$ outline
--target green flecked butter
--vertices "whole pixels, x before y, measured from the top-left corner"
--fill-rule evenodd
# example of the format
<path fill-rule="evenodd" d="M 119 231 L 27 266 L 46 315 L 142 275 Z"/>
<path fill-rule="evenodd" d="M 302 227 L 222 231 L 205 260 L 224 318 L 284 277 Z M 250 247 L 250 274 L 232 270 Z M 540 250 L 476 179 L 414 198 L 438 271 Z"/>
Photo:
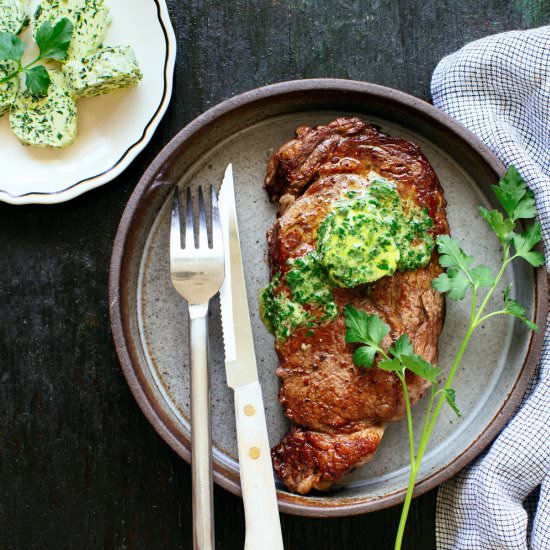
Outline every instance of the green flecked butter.
<path fill-rule="evenodd" d="M 37 32 L 44 22 L 49 22 L 53 27 L 61 18 L 68 18 L 73 24 L 75 28 L 80 18 L 80 13 L 84 5 L 84 0 L 43 0 L 37 7 L 33 15 L 31 25 L 33 37 L 36 38 Z"/>
<path fill-rule="evenodd" d="M 104 4 L 104 0 L 44 0 L 36 9 L 33 18 L 32 25 L 33 35 L 36 36 L 37 31 L 44 22 L 48 21 L 53 25 L 62 18 L 68 18 L 74 25 L 73 36 L 68 50 L 67 59 L 80 59 L 95 52 L 103 43 L 111 23 L 111 19 L 108 7 Z"/>
<path fill-rule="evenodd" d="M 436 242 L 429 231 L 433 223 L 427 212 L 410 202 L 405 203 L 399 196 L 393 183 L 386 180 L 376 180 L 360 195 L 353 193 L 339 201 L 321 225 L 318 238 L 318 250 L 320 262 L 325 268 L 332 283 L 336 286 L 350 288 L 363 284 L 372 283 L 385 276 L 392 275 L 397 270 L 415 269 L 426 266 L 429 261 Z"/>
<path fill-rule="evenodd" d="M 0 0 L 0 32 L 2 32 L 19 35 L 29 23 L 29 0 Z"/>
<path fill-rule="evenodd" d="M 68 59 L 80 59 L 95 52 L 102 45 L 111 24 L 111 19 L 108 7 L 104 5 L 103 0 L 85 0 L 84 5 L 80 13 L 79 19 L 74 29 L 73 36 L 68 52 Z"/>
<path fill-rule="evenodd" d="M 77 135 L 77 107 L 71 91 L 63 75 L 60 71 L 49 70 L 51 82 L 47 96 L 42 98 L 35 97 L 27 91 L 20 93 L 10 112 L 10 125 L 13 131 L 23 144 L 45 147 L 63 148 L 73 143 Z"/>
<path fill-rule="evenodd" d="M 70 60 L 64 65 L 63 70 L 69 85 L 76 95 L 80 97 L 95 96 L 107 93 L 120 88 L 126 88 L 136 84 L 142 79 L 142 74 L 139 68 L 133 49 L 128 46 L 104 47 L 96 53 L 78 60 Z"/>
<path fill-rule="evenodd" d="M 269 331 L 276 335 L 278 340 L 284 340 L 289 337 L 293 330 L 308 323 L 310 315 L 301 304 L 291 299 L 286 292 L 277 292 L 276 289 L 280 283 L 280 276 L 278 273 L 260 295 L 260 313 L 263 323 Z"/>
<path fill-rule="evenodd" d="M 283 275 L 277 274 L 260 295 L 260 306 L 262 318 L 267 328 L 282 342 L 298 327 L 314 327 L 337 318 L 338 309 L 334 299 L 333 288 L 338 287 L 350 288 L 374 282 L 399 270 L 417 269 L 428 264 L 435 246 L 435 240 L 430 231 L 434 224 L 426 210 L 420 208 L 411 201 L 403 201 L 392 182 L 378 178 L 373 180 L 368 187 L 360 192 L 349 191 L 334 204 L 332 210 L 322 222 L 318 232 L 316 249 L 301 257 L 288 261 L 289 270 Z"/>
<path fill-rule="evenodd" d="M 2 116 L 11 106 L 15 101 L 20 87 L 19 78 L 13 78 L 0 85 L 0 116 Z M 18 64 L 13 61 L 0 61 L 0 80 L 1 80 L 14 72 L 18 69 Z"/>
<path fill-rule="evenodd" d="M 285 275 L 285 279 L 292 292 L 293 299 L 300 304 L 310 304 L 321 308 L 324 312 L 319 316 L 319 320 L 324 321 L 332 320 L 337 317 L 337 307 L 334 301 L 332 293 L 330 289 L 330 282 L 324 267 L 320 264 L 317 250 L 298 258 L 289 260 L 288 263 L 290 267 L 289 271 Z"/>

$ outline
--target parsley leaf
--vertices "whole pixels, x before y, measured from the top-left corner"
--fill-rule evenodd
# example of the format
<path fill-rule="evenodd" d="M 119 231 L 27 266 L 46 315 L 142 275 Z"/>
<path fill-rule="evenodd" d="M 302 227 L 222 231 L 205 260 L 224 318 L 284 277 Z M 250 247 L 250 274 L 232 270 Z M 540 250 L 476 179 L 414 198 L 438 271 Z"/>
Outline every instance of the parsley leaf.
<path fill-rule="evenodd" d="M 377 364 L 377 367 L 388 372 L 403 372 L 405 368 L 425 379 L 433 383 L 437 383 L 437 377 L 441 374 L 442 370 L 431 364 L 415 354 L 404 354 L 392 359 L 384 359 Z"/>
<path fill-rule="evenodd" d="M 360 343 L 365 345 L 357 348 L 353 355 L 354 362 L 357 366 L 369 368 L 373 366 L 375 357 L 380 348 L 380 343 L 389 332 L 389 328 L 376 314 L 368 314 L 363 310 L 358 310 L 349 304 L 344 307 L 344 312 L 346 328 L 346 343 Z"/>
<path fill-rule="evenodd" d="M 378 362 L 377 367 L 388 372 L 402 372 L 404 369 L 404 367 L 399 359 L 395 358 L 393 359 L 385 359 Z"/>
<path fill-rule="evenodd" d="M 518 234 L 514 234 L 513 239 L 513 243 L 516 250 L 516 254 L 524 259 L 533 266 L 536 267 L 542 266 L 545 262 L 544 256 L 541 252 L 532 250 L 535 245 L 541 240 L 541 227 L 539 222 L 537 222 L 528 226 L 525 232 L 520 235 Z"/>
<path fill-rule="evenodd" d="M 36 35 L 36 41 L 40 50 L 40 58 L 45 59 L 66 60 L 68 50 L 72 37 L 74 26 L 72 22 L 66 18 L 61 18 L 53 27 L 50 21 L 44 22 L 40 27 Z"/>
<path fill-rule="evenodd" d="M 346 330 L 346 343 L 364 343 L 368 338 L 368 331 L 367 333 L 368 319 L 367 314 L 364 310 L 359 311 L 354 307 L 349 304 L 345 306 L 344 310 Z"/>
<path fill-rule="evenodd" d="M 391 348 L 390 346 L 390 353 L 395 357 L 399 357 L 402 355 L 407 355 L 415 353 L 413 347 L 411 340 L 407 334 L 402 334 L 397 340 Z"/>
<path fill-rule="evenodd" d="M 535 323 L 525 317 L 525 308 L 521 304 L 514 300 L 510 298 L 511 285 L 504 290 L 504 297 L 505 309 L 506 313 L 510 314 L 521 320 L 523 322 L 532 330 L 537 331 L 538 327 Z"/>
<path fill-rule="evenodd" d="M 412 355 L 402 355 L 399 359 L 406 368 L 421 377 L 433 383 L 437 382 L 437 378 L 441 373 L 441 369 L 431 364 L 420 357 L 420 356 L 414 354 Z"/>
<path fill-rule="evenodd" d="M 18 36 L 8 33 L 0 32 L 0 60 L 10 60 L 19 63 L 25 50 L 26 45 Z"/>
<path fill-rule="evenodd" d="M 521 219 L 528 219 L 536 217 L 536 208 L 534 195 L 531 190 L 527 190 L 527 192 L 524 198 L 520 202 L 515 209 L 514 214 L 514 220 Z"/>
<path fill-rule="evenodd" d="M 447 268 L 447 272 L 440 275 L 432 281 L 432 287 L 436 290 L 443 293 L 448 293 L 450 299 L 457 301 L 463 300 L 470 286 L 476 288 L 487 287 L 491 287 L 496 280 L 488 266 L 480 265 L 474 268 L 469 268 L 475 259 L 471 256 L 467 255 L 460 246 L 459 241 L 447 235 L 440 235 L 437 239 L 438 250 L 441 256 L 439 262 L 442 267 Z"/>
<path fill-rule="evenodd" d="M 361 346 L 356 349 L 353 355 L 354 362 L 357 366 L 362 367 L 369 368 L 373 366 L 375 356 L 377 352 L 376 348 L 369 346 Z"/>
<path fill-rule="evenodd" d="M 479 207 L 479 210 L 482 216 L 490 226 L 499 240 L 503 245 L 511 240 L 513 236 L 513 231 L 515 227 L 515 223 L 509 219 L 504 219 L 503 214 L 497 210 L 488 210 L 483 207 Z"/>
<path fill-rule="evenodd" d="M 26 80 L 25 80 L 27 88 L 32 95 L 38 97 L 45 97 L 47 94 L 51 80 L 47 69 L 42 65 L 38 65 L 24 71 Z"/>
<path fill-rule="evenodd" d="M 440 256 L 439 262 L 442 267 L 447 268 L 452 267 L 457 268 L 467 273 L 469 266 L 473 263 L 474 259 L 473 257 L 468 255 L 461 249 L 459 241 L 450 237 L 449 235 L 439 235 L 437 238 L 437 245 Z"/>
<path fill-rule="evenodd" d="M 382 322 L 378 316 L 374 314 L 369 315 L 363 310 L 359 311 L 354 307 L 348 304 L 344 309 L 346 330 L 346 343 L 353 343 L 373 344 L 378 346 L 389 331 L 389 326 Z"/>
<path fill-rule="evenodd" d="M 389 326 L 382 321 L 377 315 L 369 315 L 369 322 L 367 330 L 370 340 L 378 345 L 382 342 L 382 341 L 389 331 Z"/>
<path fill-rule="evenodd" d="M 449 389 L 444 389 L 442 390 L 445 396 L 445 398 L 448 404 L 458 417 L 461 417 L 461 413 L 456 403 L 456 393 L 454 389 L 447 388 Z"/>
<path fill-rule="evenodd" d="M 492 273 L 489 267 L 484 265 L 479 265 L 471 270 L 470 273 L 475 285 L 477 288 L 486 287 L 491 287 L 495 282 L 495 278 Z"/>
<path fill-rule="evenodd" d="M 454 268 L 449 268 L 447 273 L 442 273 L 432 281 L 432 287 L 439 292 L 444 293 L 448 293 L 449 298 L 455 301 L 460 301 L 464 298 L 468 289 L 472 284 L 464 272 Z"/>
<path fill-rule="evenodd" d="M 515 167 L 511 164 L 497 185 L 491 186 L 497 198 L 512 221 L 522 218 L 533 218 L 536 214 L 534 195 L 526 186 L 521 176 Z"/>

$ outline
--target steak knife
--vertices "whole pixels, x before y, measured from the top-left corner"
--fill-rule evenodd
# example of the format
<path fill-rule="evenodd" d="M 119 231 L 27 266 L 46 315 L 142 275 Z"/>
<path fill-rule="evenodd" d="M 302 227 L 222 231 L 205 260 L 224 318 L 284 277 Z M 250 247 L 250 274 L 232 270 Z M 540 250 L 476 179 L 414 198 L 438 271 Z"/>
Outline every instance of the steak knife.
<path fill-rule="evenodd" d="M 234 391 L 236 422 L 241 486 L 245 512 L 246 531 L 245 550 L 281 550 L 283 546 L 279 514 L 261 388 L 259 384 L 243 267 L 236 211 L 232 165 L 228 164 L 219 196 L 219 205 L 225 248 L 225 280 L 220 291 L 221 313 L 224 338 L 227 383 Z"/>

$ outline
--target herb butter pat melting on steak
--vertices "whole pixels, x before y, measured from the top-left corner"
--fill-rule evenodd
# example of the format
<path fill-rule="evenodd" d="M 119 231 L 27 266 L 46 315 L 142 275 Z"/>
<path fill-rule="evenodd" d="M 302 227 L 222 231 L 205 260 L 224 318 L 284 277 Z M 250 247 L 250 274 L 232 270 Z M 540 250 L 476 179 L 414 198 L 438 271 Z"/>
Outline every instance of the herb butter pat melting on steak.
<path fill-rule="evenodd" d="M 290 490 L 304 494 L 313 489 L 325 490 L 352 469 L 372 459 L 388 422 L 400 419 L 406 413 L 402 387 L 395 374 L 376 368 L 364 369 L 353 364 L 354 345 L 347 344 L 343 309 L 347 304 L 379 316 L 391 329 L 380 345 L 387 350 L 402 333 L 410 336 L 416 354 L 433 364 L 437 359 L 437 345 L 443 322 L 444 298 L 431 287 L 431 280 L 442 272 L 435 249 L 436 235 L 448 232 L 444 196 L 434 171 L 417 146 L 402 139 L 390 137 L 357 118 L 340 118 L 325 126 L 297 128 L 296 138 L 283 146 L 271 157 L 264 186 L 271 200 L 279 204 L 279 218 L 268 234 L 272 280 L 261 295 L 262 319 L 275 336 L 280 365 L 276 372 L 282 383 L 279 399 L 293 425 L 290 433 L 272 450 L 274 469 Z M 429 386 L 429 382 L 407 370 L 406 376 L 411 402 L 415 403 Z"/>

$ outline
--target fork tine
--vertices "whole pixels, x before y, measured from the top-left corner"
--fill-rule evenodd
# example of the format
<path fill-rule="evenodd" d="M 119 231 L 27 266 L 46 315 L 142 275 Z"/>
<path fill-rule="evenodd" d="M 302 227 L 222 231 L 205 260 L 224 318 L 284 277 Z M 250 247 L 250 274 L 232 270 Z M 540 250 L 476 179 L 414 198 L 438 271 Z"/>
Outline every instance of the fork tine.
<path fill-rule="evenodd" d="M 193 211 L 192 204 L 192 200 L 191 189 L 188 187 L 186 191 L 186 220 L 185 243 L 185 247 L 188 248 L 195 247 L 194 232 Z"/>
<path fill-rule="evenodd" d="M 180 211 L 179 192 L 177 186 L 174 191 L 171 218 L 170 238 L 170 242 L 171 256 L 173 257 L 175 252 L 179 251 L 182 247 L 181 236 L 180 215 Z"/>
<path fill-rule="evenodd" d="M 200 186 L 199 189 L 199 248 L 204 247 L 208 247 L 208 238 L 207 225 L 205 204 L 204 197 L 202 186 Z"/>
<path fill-rule="evenodd" d="M 214 249 L 220 251 L 223 249 L 222 228 L 217 196 L 214 186 L 211 186 L 212 217 L 212 240 Z"/>

